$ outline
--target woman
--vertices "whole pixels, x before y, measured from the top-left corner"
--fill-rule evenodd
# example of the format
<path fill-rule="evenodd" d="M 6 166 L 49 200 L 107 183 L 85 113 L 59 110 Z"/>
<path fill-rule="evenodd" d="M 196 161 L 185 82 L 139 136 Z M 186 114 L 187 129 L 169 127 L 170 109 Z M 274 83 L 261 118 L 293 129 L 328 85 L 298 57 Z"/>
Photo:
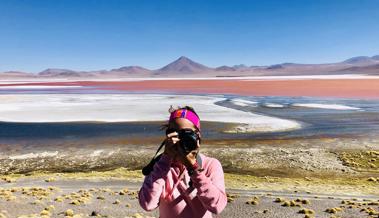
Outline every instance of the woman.
<path fill-rule="evenodd" d="M 186 106 L 173 111 L 171 106 L 169 112 L 171 112 L 167 126 L 165 144 L 165 149 L 159 160 L 154 165 L 151 172 L 145 178 L 139 193 L 139 202 L 142 208 L 149 211 L 159 207 L 160 218 L 187 217 L 191 218 L 204 217 L 212 217 L 212 214 L 219 214 L 225 207 L 227 203 L 227 198 L 225 193 L 224 176 L 223 170 L 220 163 L 217 159 L 208 157 L 199 153 L 201 139 L 200 128 L 200 119 L 192 107 Z M 197 137 L 195 148 L 187 152 L 177 133 L 183 130 L 195 131 Z"/>

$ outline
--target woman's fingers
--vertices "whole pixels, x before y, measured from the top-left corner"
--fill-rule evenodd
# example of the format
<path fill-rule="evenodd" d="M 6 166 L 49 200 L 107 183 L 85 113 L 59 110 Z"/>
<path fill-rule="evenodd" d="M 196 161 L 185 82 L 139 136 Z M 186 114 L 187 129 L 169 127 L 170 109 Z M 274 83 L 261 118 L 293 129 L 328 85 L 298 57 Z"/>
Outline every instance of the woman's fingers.
<path fill-rule="evenodd" d="M 174 132 L 167 134 L 168 139 L 169 138 L 175 136 L 179 135 L 178 134 L 177 132 Z"/>
<path fill-rule="evenodd" d="M 178 136 L 177 132 L 172 132 L 174 133 L 171 133 L 167 135 L 167 139 L 169 146 L 171 146 L 175 144 L 179 141 L 181 140 L 178 138 Z"/>
<path fill-rule="evenodd" d="M 178 138 L 171 138 L 174 144 L 179 141 L 181 140 Z"/>
<path fill-rule="evenodd" d="M 175 158 L 175 157 L 177 154 L 177 145 L 176 143 L 181 140 L 178 137 L 178 136 L 177 132 L 172 132 L 174 133 L 167 134 L 167 139 L 165 148 L 165 152 L 171 156 L 171 157 Z"/>
<path fill-rule="evenodd" d="M 191 166 L 196 162 L 196 158 L 198 150 L 200 146 L 200 142 L 198 139 L 197 144 L 197 149 L 194 150 L 189 153 L 185 152 L 184 148 L 182 146 L 178 146 L 177 142 L 181 141 L 178 137 L 178 133 L 177 132 L 173 132 L 168 134 L 167 135 L 167 142 L 165 148 L 165 152 L 174 158 L 178 157 L 178 158 L 183 164 L 187 166 Z"/>
<path fill-rule="evenodd" d="M 198 150 L 194 150 L 189 153 L 186 153 L 182 147 L 180 145 L 177 150 L 178 150 L 178 156 L 180 161 L 187 167 L 192 167 L 195 162 L 196 162 L 196 158 Z"/>
<path fill-rule="evenodd" d="M 169 146 L 173 146 L 175 144 L 179 141 L 180 141 L 180 139 L 176 137 L 171 137 L 167 139 L 168 143 Z"/>

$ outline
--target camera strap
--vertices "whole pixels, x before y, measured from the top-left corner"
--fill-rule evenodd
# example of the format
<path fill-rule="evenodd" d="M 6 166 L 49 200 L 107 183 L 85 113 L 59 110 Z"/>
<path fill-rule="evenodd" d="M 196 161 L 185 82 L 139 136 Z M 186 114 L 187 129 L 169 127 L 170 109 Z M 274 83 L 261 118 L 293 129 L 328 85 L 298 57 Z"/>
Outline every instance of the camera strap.
<path fill-rule="evenodd" d="M 159 161 L 159 160 L 161 156 L 161 155 L 156 156 L 165 144 L 166 142 L 166 138 L 161 144 L 157 150 L 155 154 L 149 163 L 144 167 L 143 167 L 142 171 L 143 175 L 147 176 L 148 175 L 150 174 L 153 169 L 155 162 Z"/>
<path fill-rule="evenodd" d="M 153 158 L 151 159 L 154 160 L 159 152 L 165 144 L 166 143 L 166 139 L 164 140 L 163 141 L 157 150 Z"/>
<path fill-rule="evenodd" d="M 142 170 L 143 175 L 147 176 L 147 174 L 148 176 L 153 169 L 153 165 L 154 167 L 155 162 L 159 161 L 160 158 L 162 154 L 158 155 L 159 152 L 166 143 L 166 139 L 164 139 L 161 144 L 158 148 L 155 154 L 151 160 L 148 165 L 145 166 Z M 196 156 L 197 161 L 200 167 L 201 169 L 202 167 L 202 161 L 200 157 L 199 152 Z M 199 140 L 201 143 L 201 139 L 199 136 Z"/>

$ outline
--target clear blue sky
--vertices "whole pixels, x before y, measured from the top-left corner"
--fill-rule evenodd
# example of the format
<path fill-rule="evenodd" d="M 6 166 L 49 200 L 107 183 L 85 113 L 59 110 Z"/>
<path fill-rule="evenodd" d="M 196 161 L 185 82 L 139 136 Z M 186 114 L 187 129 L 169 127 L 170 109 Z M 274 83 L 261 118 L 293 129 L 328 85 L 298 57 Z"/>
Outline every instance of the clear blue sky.
<path fill-rule="evenodd" d="M 0 72 L 8 70 L 18 70 L 32 72 L 38 72 L 48 68 L 67 68 L 77 70 L 111 69 L 129 65 L 138 65 L 151 69 L 156 69 L 183 55 L 211 67 L 239 64 L 256 65 L 266 65 L 285 62 L 312 63 L 336 62 L 354 56 L 379 54 L 379 0 L 276 0 L 247 1 L 237 0 L 227 1 L 185 0 L 181 1 L 169 0 L 134 1 L 98 0 L 63 0 L 59 1 L 41 0 L 0 0 Z"/>

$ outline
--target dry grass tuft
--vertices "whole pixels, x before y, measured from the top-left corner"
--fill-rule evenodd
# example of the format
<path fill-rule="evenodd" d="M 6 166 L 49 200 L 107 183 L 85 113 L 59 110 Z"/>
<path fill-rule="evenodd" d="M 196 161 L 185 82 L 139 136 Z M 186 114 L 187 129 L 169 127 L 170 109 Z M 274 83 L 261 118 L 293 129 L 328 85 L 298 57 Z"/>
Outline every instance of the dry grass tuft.
<path fill-rule="evenodd" d="M 56 181 L 56 178 L 52 177 L 46 179 L 43 181 L 48 182 L 52 182 Z"/>
<path fill-rule="evenodd" d="M 64 214 L 66 216 L 74 216 L 74 211 L 71 209 L 67 209 Z"/>
<path fill-rule="evenodd" d="M 329 208 L 325 210 L 325 212 L 335 214 L 335 213 L 343 211 L 343 209 L 339 207 L 335 207 L 333 208 Z"/>
<path fill-rule="evenodd" d="M 259 197 L 255 196 L 253 197 L 244 203 L 251 205 L 258 205 L 259 203 Z"/>
<path fill-rule="evenodd" d="M 299 213 L 304 214 L 315 214 L 315 211 L 311 209 L 304 208 L 300 210 L 299 209 Z"/>

